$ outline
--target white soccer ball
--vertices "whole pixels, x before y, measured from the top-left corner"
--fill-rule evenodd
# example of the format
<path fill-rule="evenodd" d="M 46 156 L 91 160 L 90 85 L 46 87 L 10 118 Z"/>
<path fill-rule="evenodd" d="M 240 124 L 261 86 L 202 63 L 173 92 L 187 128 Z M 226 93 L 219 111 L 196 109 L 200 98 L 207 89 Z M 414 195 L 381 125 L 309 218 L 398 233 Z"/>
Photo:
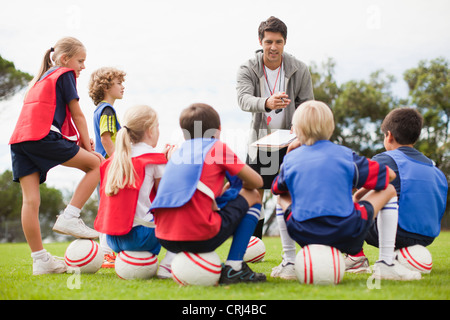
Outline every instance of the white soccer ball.
<path fill-rule="evenodd" d="M 244 257 L 244 261 L 247 262 L 253 263 L 257 262 L 262 261 L 265 255 L 266 251 L 266 249 L 264 243 L 260 238 L 253 236 L 252 236 L 247 247 L 246 253 L 245 253 Z"/>
<path fill-rule="evenodd" d="M 101 267 L 103 263 L 103 253 L 100 248 L 98 243 L 92 240 L 86 239 L 76 239 L 67 247 L 64 258 L 66 265 L 70 268 L 79 268 L 81 273 L 96 273 Z"/>
<path fill-rule="evenodd" d="M 313 244 L 303 247 L 296 256 L 295 265 L 295 273 L 300 283 L 305 284 L 312 284 L 323 285 L 338 284 L 343 279 L 345 271 L 345 263 L 344 258 L 340 251 L 336 248 L 324 245 Z"/>
<path fill-rule="evenodd" d="M 430 273 L 433 265 L 431 253 L 424 246 L 418 245 L 414 245 L 412 246 L 403 248 L 396 250 L 397 258 L 400 263 L 407 268 L 414 271 L 419 271 L 426 274 Z"/>
<path fill-rule="evenodd" d="M 172 276 L 175 282 L 176 282 L 183 286 L 189 285 L 208 286 L 213 286 L 218 284 L 221 272 L 221 261 L 217 253 L 213 251 L 214 252 L 202 253 L 180 252 L 174 258 L 172 262 Z"/>
<path fill-rule="evenodd" d="M 157 255 L 147 251 L 122 251 L 118 253 L 115 262 L 115 271 L 117 275 L 121 278 L 126 280 L 137 279 L 148 279 L 156 275 L 157 270 L 158 266 L 158 260 Z"/>

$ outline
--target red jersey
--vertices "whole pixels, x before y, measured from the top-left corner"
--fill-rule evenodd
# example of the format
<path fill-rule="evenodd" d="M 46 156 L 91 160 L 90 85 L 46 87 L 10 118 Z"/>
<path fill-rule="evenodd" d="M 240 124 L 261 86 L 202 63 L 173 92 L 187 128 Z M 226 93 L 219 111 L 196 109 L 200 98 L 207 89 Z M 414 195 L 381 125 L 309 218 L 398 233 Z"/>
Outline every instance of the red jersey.
<path fill-rule="evenodd" d="M 181 207 L 173 208 L 162 208 L 154 210 L 157 238 L 172 241 L 200 241 L 209 239 L 213 237 L 219 232 L 221 224 L 221 217 L 217 212 L 212 210 L 212 199 L 202 192 L 198 190 L 196 190 L 191 200 Z M 211 149 L 207 152 L 201 174 L 200 180 L 212 190 L 216 198 L 221 195 L 224 184 L 225 172 L 228 171 L 231 175 L 235 175 L 239 173 L 245 165 L 227 145 L 221 141 L 217 141 Z"/>

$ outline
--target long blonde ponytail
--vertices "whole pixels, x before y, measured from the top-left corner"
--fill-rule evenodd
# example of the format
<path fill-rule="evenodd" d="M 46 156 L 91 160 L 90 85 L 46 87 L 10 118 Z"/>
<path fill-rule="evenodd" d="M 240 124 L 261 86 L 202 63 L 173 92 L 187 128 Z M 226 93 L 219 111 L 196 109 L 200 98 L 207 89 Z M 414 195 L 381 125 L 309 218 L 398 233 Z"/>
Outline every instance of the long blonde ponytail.
<path fill-rule="evenodd" d="M 157 123 L 157 114 L 151 107 L 144 105 L 138 105 L 127 110 L 124 116 L 124 125 L 117 134 L 115 151 L 108 171 L 105 189 L 106 195 L 111 196 L 117 194 L 119 190 L 128 186 L 135 187 L 135 172 L 132 161 L 131 152 L 131 145 L 141 142 L 145 133 L 149 128 L 153 128 Z"/>

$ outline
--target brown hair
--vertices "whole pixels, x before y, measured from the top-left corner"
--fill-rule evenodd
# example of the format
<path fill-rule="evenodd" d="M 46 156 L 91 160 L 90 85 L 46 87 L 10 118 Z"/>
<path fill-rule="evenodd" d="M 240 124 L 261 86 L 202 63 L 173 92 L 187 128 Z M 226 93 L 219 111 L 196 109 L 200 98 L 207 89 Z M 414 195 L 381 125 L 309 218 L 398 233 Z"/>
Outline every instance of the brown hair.
<path fill-rule="evenodd" d="M 97 105 L 104 99 L 105 95 L 105 91 L 111 88 L 113 84 L 114 79 L 116 79 L 120 82 L 124 81 L 126 73 L 120 70 L 110 67 L 103 67 L 98 69 L 92 73 L 90 79 L 88 87 L 89 89 L 89 95 L 94 102 L 95 105 Z"/>
<path fill-rule="evenodd" d="M 287 37 L 287 27 L 284 22 L 283 22 L 279 19 L 275 17 L 271 16 L 265 21 L 261 22 L 258 31 L 259 40 L 261 41 L 263 40 L 265 31 L 274 32 L 280 32 L 283 37 L 286 43 Z"/>
<path fill-rule="evenodd" d="M 389 130 L 397 142 L 402 145 L 406 145 L 415 144 L 419 138 L 422 129 L 423 123 L 423 118 L 421 114 L 415 109 L 407 107 L 402 107 L 393 110 L 386 116 L 381 125 L 381 130 L 385 135 Z"/>
<path fill-rule="evenodd" d="M 197 138 L 210 138 L 215 135 L 217 129 L 220 129 L 220 117 L 216 110 L 210 106 L 206 104 L 200 103 L 194 103 L 182 111 L 180 115 L 180 127 L 182 128 L 184 137 L 187 140 Z"/>

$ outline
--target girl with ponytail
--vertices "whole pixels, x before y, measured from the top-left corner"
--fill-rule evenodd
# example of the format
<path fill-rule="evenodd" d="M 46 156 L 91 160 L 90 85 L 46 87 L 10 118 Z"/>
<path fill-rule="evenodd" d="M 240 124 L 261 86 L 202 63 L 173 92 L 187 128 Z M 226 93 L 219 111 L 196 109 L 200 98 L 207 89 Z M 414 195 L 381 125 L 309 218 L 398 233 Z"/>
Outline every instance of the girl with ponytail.
<path fill-rule="evenodd" d="M 167 158 L 172 149 L 167 145 L 163 153 L 156 153 L 155 148 L 159 138 L 159 127 L 157 114 L 150 106 L 140 105 L 130 108 L 125 112 L 123 125 L 116 137 L 116 148 L 114 154 L 100 166 L 100 200 L 98 214 L 94 223 L 94 227 L 98 232 L 106 234 L 108 246 L 114 251 L 118 253 L 122 251 L 148 251 L 156 255 L 160 252 L 161 246 L 155 236 L 153 216 L 149 211 L 150 206 L 163 173 Z M 169 251 L 163 263 L 169 267 L 172 256 Z"/>
<path fill-rule="evenodd" d="M 99 168 L 102 156 L 94 152 L 85 118 L 80 106 L 76 85 L 76 79 L 85 67 L 86 49 L 80 41 L 71 37 L 61 39 L 45 53 L 40 70 L 30 84 L 17 124 L 10 140 L 13 175 L 13 180 L 20 183 L 23 196 L 23 201 L 21 213 L 23 231 L 30 247 L 33 260 L 33 274 L 60 273 L 67 271 L 64 262 L 53 258 L 43 247 L 39 221 L 39 212 L 40 200 L 39 185 L 46 180 L 47 172 L 52 168 L 60 164 L 85 171 L 85 175 L 78 185 L 68 206 L 58 218 L 53 228 L 55 232 L 71 235 L 78 238 L 98 238 L 98 232 L 86 226 L 80 217 L 81 209 L 94 191 L 99 180 Z"/>

